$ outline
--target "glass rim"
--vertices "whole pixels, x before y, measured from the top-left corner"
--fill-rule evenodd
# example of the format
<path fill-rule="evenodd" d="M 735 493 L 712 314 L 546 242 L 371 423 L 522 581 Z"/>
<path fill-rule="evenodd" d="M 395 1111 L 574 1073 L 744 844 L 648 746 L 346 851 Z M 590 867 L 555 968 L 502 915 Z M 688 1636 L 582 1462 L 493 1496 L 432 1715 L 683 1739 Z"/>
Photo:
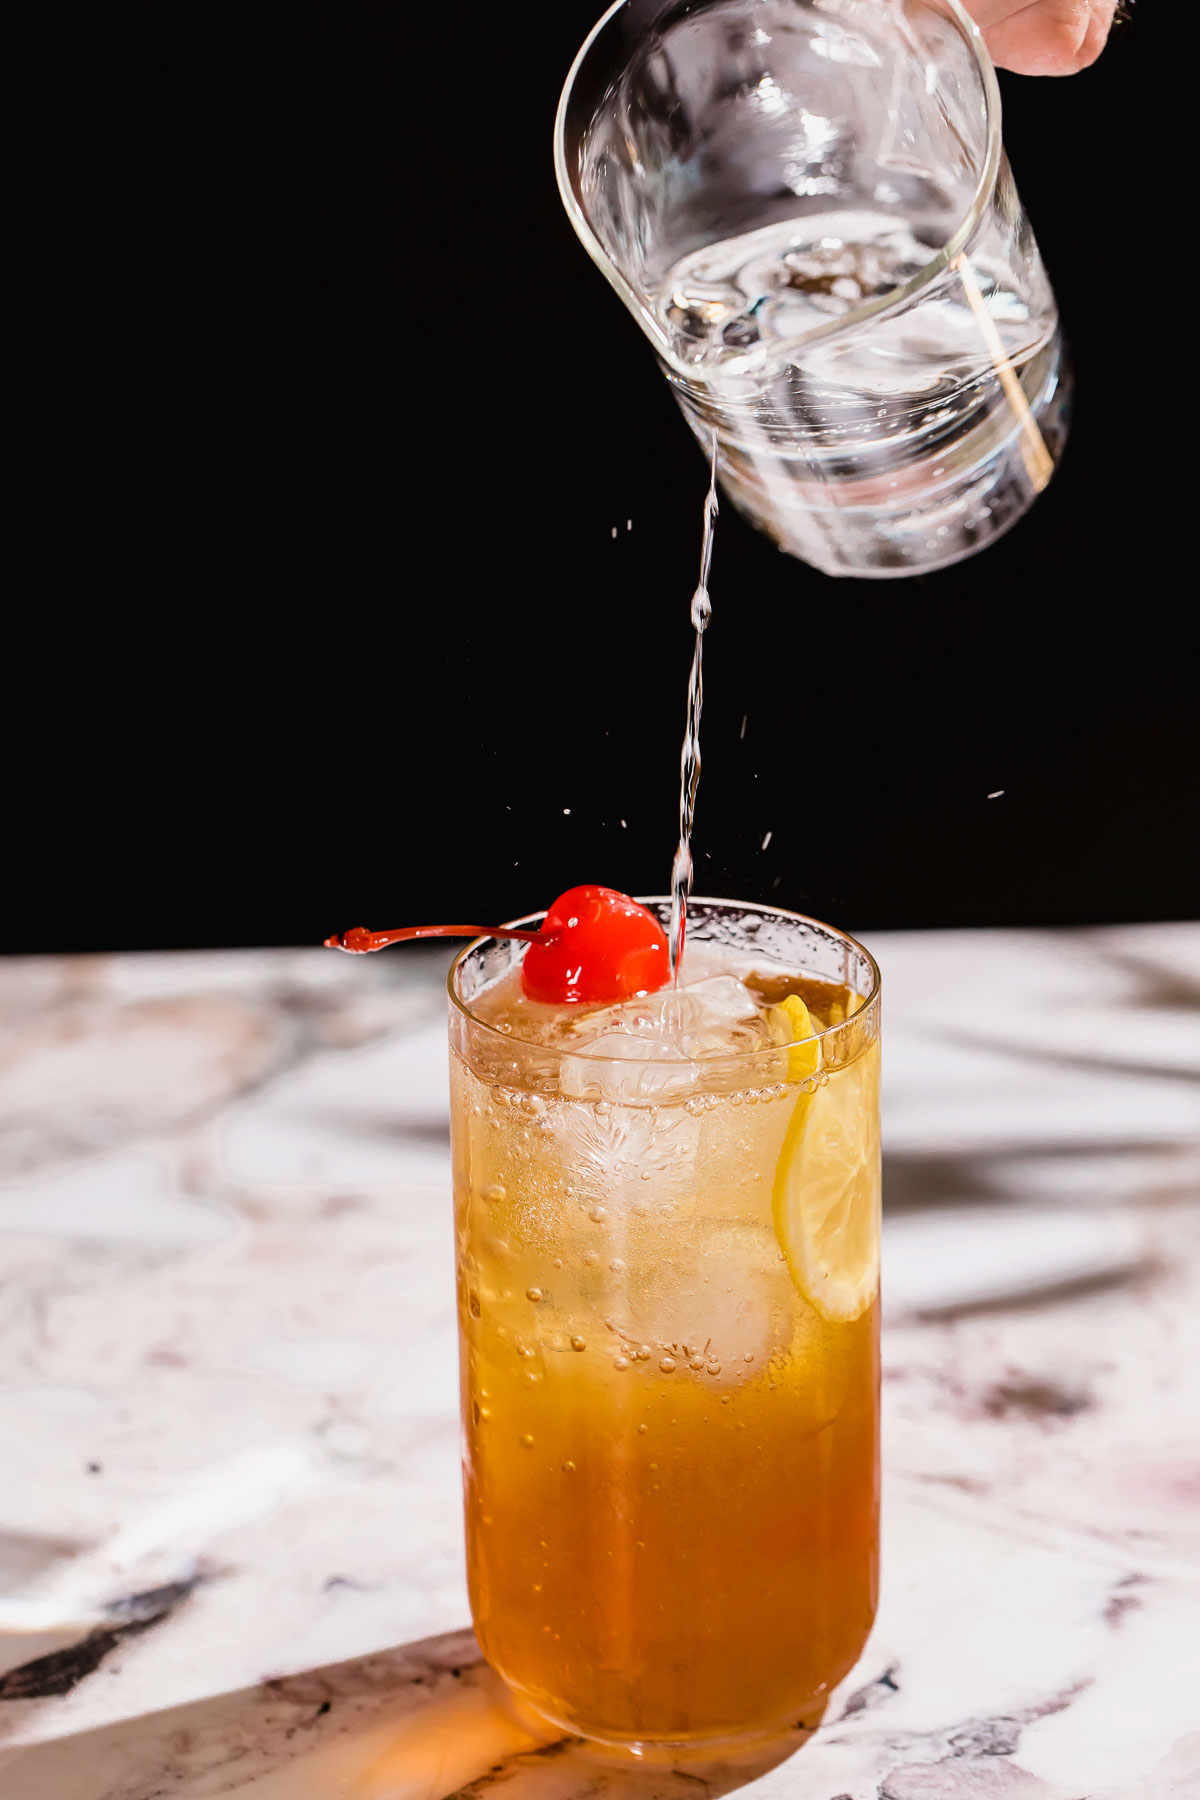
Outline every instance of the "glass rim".
<path fill-rule="evenodd" d="M 722 368 L 731 372 L 782 360 L 798 348 L 850 329 L 903 303 L 922 291 L 966 249 L 996 188 L 1001 158 L 1001 98 L 997 77 L 981 31 L 960 0 L 924 0 L 949 14 L 972 53 L 982 86 L 987 134 L 986 150 L 975 191 L 960 222 L 929 262 L 900 286 L 846 314 L 773 343 L 766 355 L 755 351 L 736 352 L 722 361 Z M 695 368 L 674 355 L 667 332 L 611 258 L 593 230 L 576 193 L 567 163 L 566 144 L 567 116 L 577 77 L 594 45 L 613 18 L 635 0 L 613 0 L 585 38 L 572 63 L 561 92 L 554 125 L 554 166 L 561 201 L 585 250 L 654 343 L 656 351 L 672 371 L 690 380 Z"/>
<path fill-rule="evenodd" d="M 693 894 L 690 904 L 735 909 L 744 913 L 760 913 L 821 930 L 864 957 L 871 974 L 871 985 L 859 1008 L 844 1020 L 799 1038 L 754 1049 L 689 1060 L 702 1071 L 728 1069 L 731 1065 L 752 1064 L 765 1056 L 774 1056 L 800 1045 L 831 1039 L 862 1019 L 882 994 L 882 975 L 874 956 L 860 941 L 847 932 L 814 917 L 764 903 Z M 454 958 L 445 978 L 450 1003 L 472 1028 L 484 1031 L 504 1045 L 520 1044 L 531 1051 L 561 1059 L 565 1057 L 608 1066 L 622 1066 L 626 1059 L 593 1054 L 561 1045 L 540 1044 L 502 1031 L 481 1018 L 455 990 L 459 968 L 471 954 L 486 944 L 501 942 L 485 933 L 469 942 Z M 541 924 L 547 908 L 503 923 L 500 929 L 518 929 Z M 635 896 L 640 904 L 670 906 L 670 895 Z M 679 1067 L 677 1061 L 652 1057 L 639 1060 L 646 1066 Z"/>

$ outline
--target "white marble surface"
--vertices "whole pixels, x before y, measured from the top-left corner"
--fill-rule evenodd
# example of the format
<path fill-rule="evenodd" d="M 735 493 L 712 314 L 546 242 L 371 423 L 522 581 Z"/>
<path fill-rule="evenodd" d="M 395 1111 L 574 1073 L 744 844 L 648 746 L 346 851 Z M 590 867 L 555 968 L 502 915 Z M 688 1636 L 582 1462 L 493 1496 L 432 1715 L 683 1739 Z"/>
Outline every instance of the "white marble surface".
<path fill-rule="evenodd" d="M 885 1523 L 883 1603 L 872 1642 L 814 1737 L 755 1767 L 627 1770 L 524 1736 L 470 1639 L 460 1533 L 441 961 L 418 949 L 354 963 L 319 951 L 12 961 L 0 967 L 0 1781 L 1 1800 L 334 1800 L 437 1800 L 486 1793 L 512 1800 L 659 1800 L 739 1792 L 754 1800 L 1200 1800 L 1200 926 L 1083 932 L 891 935 L 874 941 L 886 978 Z"/>

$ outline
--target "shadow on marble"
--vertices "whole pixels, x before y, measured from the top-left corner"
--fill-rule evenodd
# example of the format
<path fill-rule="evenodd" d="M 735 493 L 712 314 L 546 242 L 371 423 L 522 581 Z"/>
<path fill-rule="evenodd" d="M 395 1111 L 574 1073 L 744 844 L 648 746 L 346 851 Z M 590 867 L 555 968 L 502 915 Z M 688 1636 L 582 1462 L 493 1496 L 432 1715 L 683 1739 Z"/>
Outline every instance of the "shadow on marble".
<path fill-rule="evenodd" d="M 1098 1146 L 1095 1140 L 1024 1142 L 1019 1145 L 966 1146 L 910 1151 L 889 1149 L 885 1164 L 884 1201 L 888 1214 L 1009 1201 L 1054 1202 L 1071 1192 L 1073 1173 L 1082 1174 L 1102 1159 L 1106 1191 L 1093 1197 L 1101 1203 L 1115 1199 L 1151 1200 L 1165 1164 L 1169 1167 L 1181 1157 L 1178 1138 L 1131 1137 L 1125 1140 L 1109 1140 Z M 1187 1177 L 1194 1176 L 1196 1165 L 1190 1156 L 1183 1163 Z"/>
<path fill-rule="evenodd" d="M 36 1746 L 0 1753 L 0 1800 L 206 1800 L 233 1793 L 250 1800 L 379 1800 L 470 1800 L 485 1795 L 517 1800 L 713 1800 L 741 1789 L 790 1757 L 813 1736 L 801 1726 L 770 1747 L 735 1760 L 648 1768 L 598 1757 L 572 1738 L 546 1741 L 518 1717 L 500 1680 L 484 1661 L 471 1631 L 459 1631 L 305 1673 L 266 1680 L 257 1686 Z"/>

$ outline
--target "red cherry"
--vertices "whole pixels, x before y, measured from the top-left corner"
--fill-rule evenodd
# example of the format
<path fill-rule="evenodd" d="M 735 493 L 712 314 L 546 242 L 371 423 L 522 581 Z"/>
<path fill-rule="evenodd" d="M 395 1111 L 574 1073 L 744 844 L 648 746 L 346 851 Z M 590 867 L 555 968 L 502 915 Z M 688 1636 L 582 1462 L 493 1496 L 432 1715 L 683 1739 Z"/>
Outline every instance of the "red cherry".
<path fill-rule="evenodd" d="M 531 944 L 522 963 L 522 987 L 527 998 L 553 1004 L 619 1001 L 643 991 L 655 991 L 669 980 L 669 958 L 666 934 L 654 916 L 634 899 L 603 886 L 585 885 L 566 891 L 549 908 L 541 929 L 542 941 Z"/>

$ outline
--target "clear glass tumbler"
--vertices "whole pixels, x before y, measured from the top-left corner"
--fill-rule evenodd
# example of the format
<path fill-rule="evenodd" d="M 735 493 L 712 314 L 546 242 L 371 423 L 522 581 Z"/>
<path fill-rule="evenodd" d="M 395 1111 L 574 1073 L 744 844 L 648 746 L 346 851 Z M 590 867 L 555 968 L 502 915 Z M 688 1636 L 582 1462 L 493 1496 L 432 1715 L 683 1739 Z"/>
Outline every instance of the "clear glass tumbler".
<path fill-rule="evenodd" d="M 878 1525 L 879 975 L 869 953 L 839 931 L 796 915 L 732 902 L 692 900 L 688 916 L 688 956 L 708 952 L 753 970 L 756 983 L 805 988 L 828 1025 L 799 1042 L 690 1062 L 676 1054 L 634 1062 L 520 1039 L 479 1017 L 481 996 L 524 955 L 522 945 L 483 939 L 462 953 L 450 973 L 451 1078 L 468 1566 L 473 1619 L 483 1651 L 526 1707 L 564 1731 L 639 1754 L 751 1742 L 820 1716 L 828 1693 L 859 1658 L 876 1606 Z M 665 920 L 669 901 L 646 901 Z"/>
<path fill-rule="evenodd" d="M 722 486 L 742 511 L 786 550 L 832 575 L 887 577 L 932 570 L 976 553 L 1017 520 L 1048 481 L 1065 442 L 1070 382 L 1053 294 L 1003 153 L 998 84 L 979 31 L 957 0 L 617 0 L 593 30 L 572 67 L 558 110 L 555 151 L 560 194 L 582 242 L 653 343 L 686 419 L 708 455 L 715 429 Z"/>

